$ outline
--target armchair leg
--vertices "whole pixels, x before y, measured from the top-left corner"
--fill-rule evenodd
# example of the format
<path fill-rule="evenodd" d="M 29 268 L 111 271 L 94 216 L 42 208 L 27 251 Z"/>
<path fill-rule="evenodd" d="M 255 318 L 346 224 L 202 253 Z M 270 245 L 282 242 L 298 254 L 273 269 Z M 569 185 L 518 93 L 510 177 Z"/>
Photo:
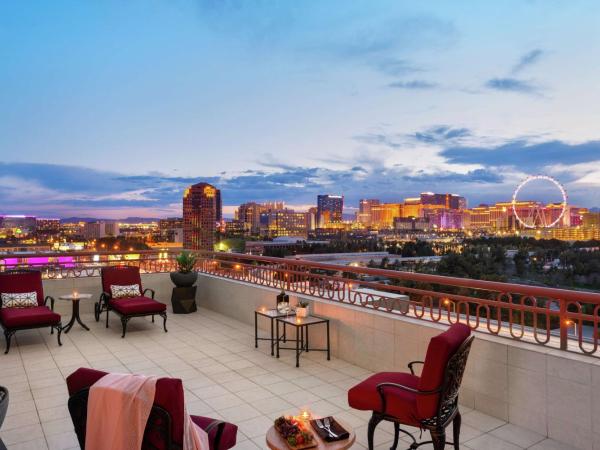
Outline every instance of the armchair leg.
<path fill-rule="evenodd" d="M 60 323 L 56 325 L 57 331 L 57 338 L 59 346 L 62 346 L 61 338 L 62 328 L 62 323 Z"/>
<path fill-rule="evenodd" d="M 109 310 L 107 306 L 106 313 L 106 328 L 110 327 L 109 326 Z"/>
<path fill-rule="evenodd" d="M 100 312 L 101 312 L 99 303 L 97 302 L 95 302 L 94 307 L 94 315 L 96 322 L 99 322 L 100 318 Z"/>
<path fill-rule="evenodd" d="M 382 417 L 375 413 L 374 412 L 368 424 L 368 449 L 370 450 L 374 450 L 374 433 L 377 426 L 381 421 Z"/>
<path fill-rule="evenodd" d="M 155 321 L 155 316 L 154 315 L 150 316 L 152 317 L 152 323 L 156 322 Z"/>
<path fill-rule="evenodd" d="M 459 440 L 460 436 L 461 420 L 461 416 L 460 412 L 457 411 L 456 415 L 453 420 L 453 438 L 454 448 L 455 450 L 459 450 Z"/>
<path fill-rule="evenodd" d="M 8 330 L 5 330 L 4 332 L 6 343 L 6 348 L 4 354 L 8 354 L 8 353 L 10 349 L 12 335 L 15 333 Z"/>
<path fill-rule="evenodd" d="M 125 337 L 127 325 L 128 319 L 127 317 L 123 317 L 121 318 L 122 326 L 122 338 L 124 338 Z"/>
<path fill-rule="evenodd" d="M 431 430 L 430 432 L 432 439 L 434 450 L 444 450 L 446 441 L 446 434 L 444 429 L 438 430 L 440 429 L 436 430 Z"/>
<path fill-rule="evenodd" d="M 160 315 L 163 319 L 163 327 L 165 332 L 168 332 L 166 325 L 167 318 L 167 314 L 165 313 L 161 313 Z"/>
<path fill-rule="evenodd" d="M 395 422 L 394 423 L 394 439 L 392 447 L 391 446 L 390 450 L 396 450 L 399 440 L 400 427 L 399 423 Z"/>

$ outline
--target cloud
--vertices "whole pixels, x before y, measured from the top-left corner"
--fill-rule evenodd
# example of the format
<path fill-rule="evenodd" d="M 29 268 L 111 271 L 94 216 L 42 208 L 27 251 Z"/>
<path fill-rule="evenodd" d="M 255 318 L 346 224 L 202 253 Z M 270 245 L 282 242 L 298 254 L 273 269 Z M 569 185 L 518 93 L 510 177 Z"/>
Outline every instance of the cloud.
<path fill-rule="evenodd" d="M 515 140 L 502 145 L 491 147 L 452 147 L 443 150 L 440 155 L 453 164 L 477 164 L 487 167 L 505 167 L 512 166 L 528 172 L 535 172 L 559 164 L 564 167 L 584 163 L 589 163 L 600 160 L 600 141 L 592 141 L 576 144 L 570 144 L 560 141 L 552 141 L 537 143 L 530 143 L 524 140 Z"/>
<path fill-rule="evenodd" d="M 407 60 L 403 59 L 387 58 L 382 59 L 373 64 L 379 71 L 386 75 L 397 77 L 413 73 L 422 71 L 422 69 L 417 67 Z"/>
<path fill-rule="evenodd" d="M 424 143 L 428 143 L 432 144 L 439 143 L 447 143 L 450 141 L 460 140 L 462 138 L 470 137 L 472 134 L 470 130 L 466 128 L 453 128 L 447 125 L 438 125 L 419 132 L 414 133 L 415 139 Z"/>
<path fill-rule="evenodd" d="M 410 81 L 399 81 L 393 82 L 387 85 L 388 87 L 393 88 L 411 90 L 427 90 L 436 88 L 439 84 L 423 80 L 412 80 Z"/>
<path fill-rule="evenodd" d="M 536 48 L 524 54 L 514 66 L 511 73 L 516 74 L 527 68 L 532 65 L 536 64 L 546 54 L 542 49 Z"/>
<path fill-rule="evenodd" d="M 434 181 L 437 183 L 446 183 L 450 184 L 457 183 L 480 183 L 493 184 L 502 183 L 505 179 L 496 171 L 484 169 L 477 169 L 466 173 L 458 173 L 449 171 L 437 172 L 429 174 L 421 174 L 404 177 L 408 180 L 425 184 Z"/>
<path fill-rule="evenodd" d="M 485 87 L 495 90 L 499 91 L 520 93 L 527 94 L 539 94 L 540 89 L 530 81 L 527 81 L 514 78 L 507 77 L 505 78 L 493 78 L 489 80 L 485 83 Z"/>
<path fill-rule="evenodd" d="M 384 133 L 365 133 L 367 134 L 357 135 L 352 138 L 359 143 L 370 145 L 385 146 L 394 149 L 398 149 L 402 147 L 403 143 L 397 140 L 400 136 L 396 134 L 392 135 Z"/>

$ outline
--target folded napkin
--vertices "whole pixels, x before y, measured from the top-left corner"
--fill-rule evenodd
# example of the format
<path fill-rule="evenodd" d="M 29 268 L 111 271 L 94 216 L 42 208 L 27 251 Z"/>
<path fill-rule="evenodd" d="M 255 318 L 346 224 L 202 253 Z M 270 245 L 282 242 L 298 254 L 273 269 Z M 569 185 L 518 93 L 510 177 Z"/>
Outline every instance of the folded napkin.
<path fill-rule="evenodd" d="M 350 435 L 348 431 L 343 428 L 333 417 L 329 417 L 330 425 L 331 430 L 338 436 L 337 438 L 331 437 L 327 431 L 327 430 L 319 428 L 315 420 L 310 421 L 311 425 L 315 431 L 323 440 L 327 442 L 331 442 L 343 440 L 348 439 Z M 324 424 L 323 419 L 319 419 L 323 422 Z"/>

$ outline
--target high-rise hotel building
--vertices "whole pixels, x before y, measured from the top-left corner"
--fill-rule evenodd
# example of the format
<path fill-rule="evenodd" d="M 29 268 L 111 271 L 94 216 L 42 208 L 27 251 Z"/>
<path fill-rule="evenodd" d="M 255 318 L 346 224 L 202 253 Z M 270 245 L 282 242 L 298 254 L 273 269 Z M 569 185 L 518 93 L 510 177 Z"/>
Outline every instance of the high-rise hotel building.
<path fill-rule="evenodd" d="M 339 195 L 318 195 L 317 200 L 317 226 L 320 228 L 333 228 L 340 227 L 343 223 L 343 207 L 344 197 Z"/>
<path fill-rule="evenodd" d="M 202 250 L 213 251 L 216 239 L 216 234 L 217 226 L 222 218 L 221 194 L 219 190 L 207 183 L 198 183 L 186 189 L 183 198 L 183 244 L 185 249 L 192 250 Z"/>

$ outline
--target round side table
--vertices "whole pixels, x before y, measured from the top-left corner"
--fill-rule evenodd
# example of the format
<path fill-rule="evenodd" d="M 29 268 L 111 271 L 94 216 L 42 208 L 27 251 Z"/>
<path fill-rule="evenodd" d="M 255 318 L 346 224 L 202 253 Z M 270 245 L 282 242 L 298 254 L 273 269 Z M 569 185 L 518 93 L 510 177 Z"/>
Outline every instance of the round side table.
<path fill-rule="evenodd" d="M 338 421 L 349 433 L 349 438 L 341 441 L 327 442 L 321 439 L 317 433 L 313 430 L 311 430 L 314 436 L 317 445 L 308 450 L 345 450 L 351 448 L 354 443 L 356 438 L 354 430 L 345 423 L 338 420 Z M 288 450 L 289 448 L 287 444 L 280 434 L 275 430 L 274 426 L 271 426 L 266 435 L 266 443 L 268 448 L 272 450 Z"/>
<path fill-rule="evenodd" d="M 82 293 L 73 294 L 63 295 L 59 296 L 59 299 L 64 300 L 72 301 L 72 316 L 69 322 L 63 327 L 63 331 L 68 334 L 76 320 L 84 329 L 89 331 L 89 329 L 81 320 L 79 310 L 80 312 L 79 304 L 80 300 L 85 299 L 90 299 L 92 296 L 92 294 Z"/>

